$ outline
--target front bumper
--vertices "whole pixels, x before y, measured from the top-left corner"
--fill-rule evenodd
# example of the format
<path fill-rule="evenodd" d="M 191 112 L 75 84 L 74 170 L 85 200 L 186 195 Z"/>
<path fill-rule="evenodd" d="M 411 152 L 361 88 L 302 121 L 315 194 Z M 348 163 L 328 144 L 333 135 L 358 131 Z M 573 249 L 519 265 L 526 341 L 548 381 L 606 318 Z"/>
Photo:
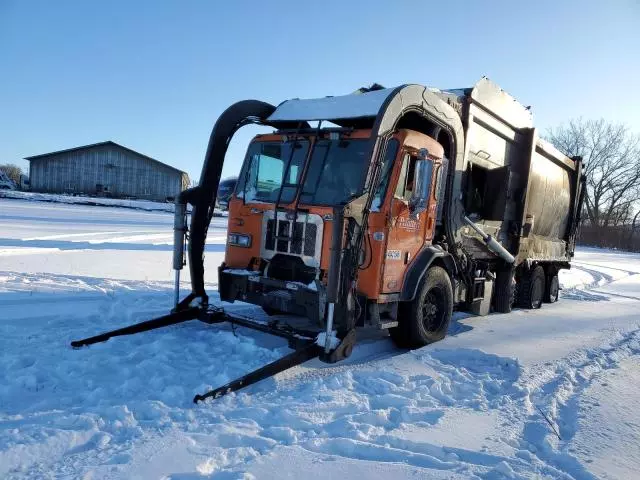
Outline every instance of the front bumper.
<path fill-rule="evenodd" d="M 298 282 L 284 281 L 261 276 L 259 272 L 253 272 L 229 269 L 222 265 L 219 269 L 219 293 L 222 301 L 231 302 L 238 300 L 281 312 L 304 316 L 321 325 L 324 320 L 324 313 L 326 302 L 326 293 L 324 285 L 319 282 L 315 282 L 315 288 L 311 288 Z"/>

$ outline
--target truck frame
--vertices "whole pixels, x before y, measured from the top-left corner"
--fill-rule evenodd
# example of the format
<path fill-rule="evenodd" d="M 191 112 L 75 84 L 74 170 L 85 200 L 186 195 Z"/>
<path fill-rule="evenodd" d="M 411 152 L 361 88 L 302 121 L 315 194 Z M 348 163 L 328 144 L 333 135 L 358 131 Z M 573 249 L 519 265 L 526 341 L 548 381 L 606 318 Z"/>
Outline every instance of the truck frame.
<path fill-rule="evenodd" d="M 507 313 L 515 306 L 531 309 L 558 300 L 558 270 L 570 267 L 585 189 L 581 158 L 568 158 L 537 135 L 530 111 L 485 77 L 471 88 L 442 90 L 412 84 L 386 89 L 376 84 L 349 95 L 308 100 L 291 99 L 276 106 L 253 100 L 238 102 L 223 112 L 213 129 L 198 187 L 182 192 L 176 200 L 174 232 L 175 308 L 170 315 L 72 343 L 76 347 L 193 319 L 210 323 L 229 322 L 287 338 L 294 353 L 213 391 L 194 397 L 194 401 L 218 397 L 316 356 L 330 363 L 349 357 L 355 344 L 357 327 L 387 328 L 396 345 L 416 349 L 445 337 L 454 309 L 485 316 L 491 311 Z M 236 316 L 210 303 L 204 287 L 204 250 L 227 146 L 237 129 L 251 123 L 269 126 L 275 130 L 252 139 L 229 205 L 228 238 L 224 262 L 218 270 L 220 300 L 227 302 L 243 301 L 261 306 L 273 319 L 267 322 Z M 192 291 L 181 301 L 178 281 L 184 263 L 186 243 Z M 292 327 L 281 313 L 307 317 L 314 327 L 302 330 Z M 194 207 L 187 227 L 187 203 Z"/>

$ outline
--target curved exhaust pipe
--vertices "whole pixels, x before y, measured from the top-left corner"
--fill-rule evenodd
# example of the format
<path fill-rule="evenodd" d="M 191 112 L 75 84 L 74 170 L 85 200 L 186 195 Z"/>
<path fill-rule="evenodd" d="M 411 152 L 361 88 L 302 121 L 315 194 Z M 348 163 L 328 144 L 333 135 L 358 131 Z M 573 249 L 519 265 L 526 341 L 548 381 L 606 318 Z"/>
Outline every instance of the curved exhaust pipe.
<path fill-rule="evenodd" d="M 207 298 L 204 287 L 204 268 L 203 259 L 207 232 L 213 213 L 221 174 L 227 149 L 232 137 L 240 127 L 250 124 L 264 124 L 267 118 L 272 114 L 276 107 L 268 103 L 255 100 L 246 100 L 235 103 L 224 111 L 216 122 L 211 132 L 199 183 L 195 190 L 192 201 L 193 208 L 191 216 L 190 237 L 188 244 L 188 256 L 193 296 L 200 297 L 206 302 Z"/>
<path fill-rule="evenodd" d="M 515 259 L 511 253 L 491 236 L 482 231 L 475 223 L 466 216 L 463 216 L 464 221 L 480 235 L 490 251 L 491 251 L 503 259 L 506 263 L 513 264 L 515 261 Z"/>

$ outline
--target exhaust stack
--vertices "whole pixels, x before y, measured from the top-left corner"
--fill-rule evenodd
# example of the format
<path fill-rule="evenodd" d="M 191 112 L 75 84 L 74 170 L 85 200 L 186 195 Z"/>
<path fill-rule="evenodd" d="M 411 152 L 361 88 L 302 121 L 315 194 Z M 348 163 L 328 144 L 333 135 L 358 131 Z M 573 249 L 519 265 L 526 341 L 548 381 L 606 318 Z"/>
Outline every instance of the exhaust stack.
<path fill-rule="evenodd" d="M 515 261 L 515 258 L 511 255 L 509 251 L 492 237 L 484 232 L 471 220 L 466 216 L 464 216 L 464 221 L 480 235 L 487 246 L 489 250 L 496 254 L 508 263 L 512 265 Z"/>

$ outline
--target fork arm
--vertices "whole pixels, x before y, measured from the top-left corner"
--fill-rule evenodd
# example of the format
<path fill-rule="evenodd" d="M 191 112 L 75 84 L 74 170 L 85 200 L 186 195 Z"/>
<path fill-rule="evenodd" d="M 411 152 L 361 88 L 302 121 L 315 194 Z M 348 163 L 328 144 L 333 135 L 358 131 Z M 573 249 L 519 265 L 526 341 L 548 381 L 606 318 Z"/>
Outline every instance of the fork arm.
<path fill-rule="evenodd" d="M 212 398 L 216 399 L 222 396 L 246 387 L 295 366 L 303 363 L 319 356 L 322 350 L 312 339 L 305 346 L 269 364 L 251 372 L 220 387 L 201 395 L 196 395 L 193 400 L 195 404 L 208 398 Z"/>
<path fill-rule="evenodd" d="M 193 320 L 201 316 L 201 308 L 197 307 L 192 307 L 179 311 L 147 321 L 142 322 L 87 338 L 71 342 L 71 346 L 76 348 L 106 341 L 113 337 L 117 336 L 130 335 Z"/>

